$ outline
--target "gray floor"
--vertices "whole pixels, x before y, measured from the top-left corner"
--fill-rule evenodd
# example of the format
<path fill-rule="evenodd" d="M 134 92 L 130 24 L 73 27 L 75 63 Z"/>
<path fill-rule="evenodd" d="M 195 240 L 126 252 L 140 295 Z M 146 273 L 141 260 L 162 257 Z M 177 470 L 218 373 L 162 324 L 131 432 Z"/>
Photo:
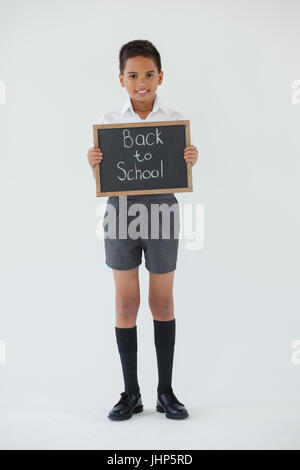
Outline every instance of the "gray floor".
<path fill-rule="evenodd" d="M 125 422 L 112 422 L 106 418 L 107 410 L 96 407 L 63 410 L 44 407 L 38 407 L 30 409 L 2 410 L 0 428 L 1 449 L 145 449 L 300 449 L 300 407 L 293 404 L 265 404 L 261 403 L 256 406 L 198 406 L 189 405 L 190 416 L 187 420 L 173 422 L 146 404 L 144 412 Z"/>

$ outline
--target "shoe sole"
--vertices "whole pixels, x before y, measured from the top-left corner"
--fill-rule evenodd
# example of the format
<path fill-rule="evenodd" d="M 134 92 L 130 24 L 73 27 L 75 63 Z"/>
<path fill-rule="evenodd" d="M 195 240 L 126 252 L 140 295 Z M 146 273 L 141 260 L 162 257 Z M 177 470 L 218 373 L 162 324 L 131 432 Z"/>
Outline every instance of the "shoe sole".
<path fill-rule="evenodd" d="M 156 409 L 157 411 L 161 413 L 165 413 L 166 417 L 170 419 L 186 419 L 189 415 L 188 413 L 184 415 L 171 415 L 165 410 L 166 409 L 162 407 L 158 405 L 157 404 Z"/>
<path fill-rule="evenodd" d="M 112 420 L 118 421 L 127 420 L 131 418 L 132 416 L 132 414 L 137 414 L 143 411 L 143 405 L 140 405 L 135 408 L 129 416 L 120 416 L 108 415 L 108 418 Z"/>

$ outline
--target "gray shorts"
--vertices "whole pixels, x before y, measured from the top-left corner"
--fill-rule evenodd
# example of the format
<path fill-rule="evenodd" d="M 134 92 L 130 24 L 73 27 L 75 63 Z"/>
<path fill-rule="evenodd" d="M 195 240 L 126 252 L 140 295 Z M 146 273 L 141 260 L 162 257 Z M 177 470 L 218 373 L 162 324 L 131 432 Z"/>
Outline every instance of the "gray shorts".
<path fill-rule="evenodd" d="M 176 269 L 179 238 L 180 221 L 179 214 L 179 205 L 174 193 L 144 195 L 112 196 L 108 198 L 105 215 L 103 221 L 106 263 L 110 267 L 114 269 L 127 270 L 136 267 L 142 263 L 142 254 L 144 251 L 145 266 L 148 271 L 158 274 L 170 272 Z M 135 215 L 129 215 L 130 207 L 136 203 L 143 203 L 143 211 L 133 211 Z M 114 210 L 108 212 L 108 204 L 112 205 Z M 115 230 L 110 231 L 112 226 L 115 226 Z M 156 205 L 154 216 L 152 211 Z M 119 232 L 120 225 L 123 233 Z M 164 207 L 165 213 L 160 210 Z M 135 223 L 131 224 L 134 219 Z"/>

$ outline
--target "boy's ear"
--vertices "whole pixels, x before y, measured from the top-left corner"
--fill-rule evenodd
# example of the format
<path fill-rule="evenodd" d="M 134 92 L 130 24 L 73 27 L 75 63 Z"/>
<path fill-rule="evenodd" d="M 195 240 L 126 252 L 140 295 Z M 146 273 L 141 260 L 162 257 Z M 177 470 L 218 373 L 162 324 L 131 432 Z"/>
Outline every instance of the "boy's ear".
<path fill-rule="evenodd" d="M 158 85 L 161 85 L 163 78 L 163 72 L 161 69 L 161 72 L 159 74 L 159 78 Z"/>
<path fill-rule="evenodd" d="M 124 80 L 124 78 L 122 74 L 120 73 L 119 72 L 119 76 L 120 82 L 122 87 L 125 87 Z"/>

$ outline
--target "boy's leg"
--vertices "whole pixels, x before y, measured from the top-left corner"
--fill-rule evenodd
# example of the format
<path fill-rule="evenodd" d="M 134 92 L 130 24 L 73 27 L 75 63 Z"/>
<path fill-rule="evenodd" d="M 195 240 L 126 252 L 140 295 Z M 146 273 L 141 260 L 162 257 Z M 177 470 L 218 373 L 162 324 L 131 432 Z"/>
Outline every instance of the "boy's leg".
<path fill-rule="evenodd" d="M 175 342 L 175 320 L 174 315 L 173 284 L 175 271 L 164 274 L 155 274 L 150 272 L 149 287 L 149 304 L 152 312 L 154 325 L 154 334 L 157 358 L 159 380 L 157 388 L 157 403 L 156 407 L 157 411 L 165 413 L 167 418 L 178 419 L 186 419 L 189 415 L 183 403 L 178 400 L 173 391 L 172 384 L 172 372 Z"/>
<path fill-rule="evenodd" d="M 140 301 L 139 279 L 138 274 L 138 267 L 128 270 L 113 270 L 116 290 L 115 300 L 116 310 L 116 320 L 115 333 L 122 366 L 125 391 L 137 394 L 140 392 L 137 375 L 137 329 L 136 322 Z"/>
<path fill-rule="evenodd" d="M 124 270 L 112 269 L 115 285 L 115 299 L 116 321 L 116 326 L 120 328 L 129 328 L 135 326 L 140 304 L 139 268 L 139 266 L 132 269 Z"/>
<path fill-rule="evenodd" d="M 159 274 L 149 273 L 149 305 L 153 316 L 154 330 L 154 337 L 156 349 L 158 370 L 158 378 L 159 378 L 157 390 L 159 394 L 170 391 L 172 391 L 172 374 L 175 339 L 175 320 L 174 315 L 173 284 L 175 271 L 164 274 Z"/>

